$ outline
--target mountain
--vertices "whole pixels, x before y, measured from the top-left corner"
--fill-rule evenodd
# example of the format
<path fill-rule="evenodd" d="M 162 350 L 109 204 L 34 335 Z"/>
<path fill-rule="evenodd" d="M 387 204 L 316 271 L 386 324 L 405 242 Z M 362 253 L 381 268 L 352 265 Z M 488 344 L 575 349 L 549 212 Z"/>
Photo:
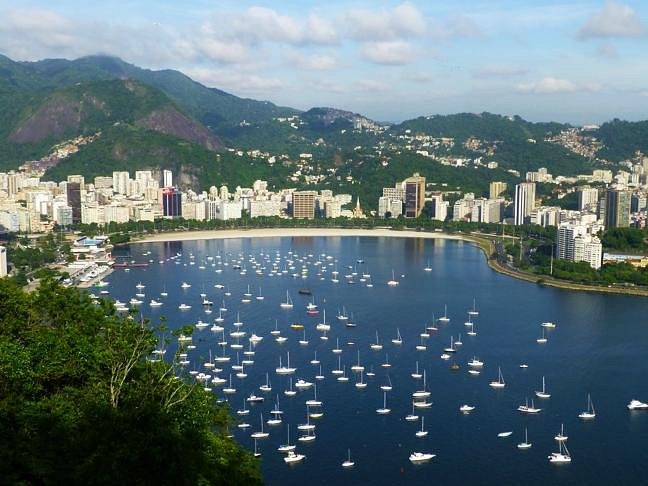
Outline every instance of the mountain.
<path fill-rule="evenodd" d="M 90 56 L 74 60 L 58 59 L 49 59 L 33 62 L 17 62 L 0 55 L 0 81 L 13 88 L 35 92 L 52 90 L 82 82 L 116 79 L 133 79 L 159 89 L 187 113 L 215 130 L 222 126 L 235 125 L 244 121 L 254 122 L 269 120 L 278 116 L 289 116 L 299 112 L 295 109 L 277 106 L 270 102 L 241 98 L 214 88 L 209 88 L 193 80 L 181 72 L 173 70 L 152 70 L 140 68 L 115 57 L 103 56 Z"/>
<path fill-rule="evenodd" d="M 88 140 L 97 143 L 108 129 L 120 125 L 129 127 L 131 132 L 138 132 L 142 138 L 149 134 L 152 140 L 161 141 L 161 137 L 152 137 L 155 133 L 172 140 L 178 140 L 208 151 L 221 151 L 224 147 L 222 141 L 202 124 L 179 109 L 173 101 L 162 92 L 137 80 L 115 80 L 84 82 L 51 91 L 26 94 L 13 86 L 0 91 L 0 107 L 4 107 L 0 132 L 0 164 L 11 167 L 27 160 L 45 157 L 52 152 L 53 147 L 80 137 L 85 141 L 76 148 L 82 150 Z M 155 166 L 160 166 L 166 162 L 164 157 L 158 157 Z M 66 164 L 54 158 L 49 165 Z M 155 147 L 150 146 L 151 153 L 156 153 Z M 105 165 L 96 168 L 106 170 Z"/>

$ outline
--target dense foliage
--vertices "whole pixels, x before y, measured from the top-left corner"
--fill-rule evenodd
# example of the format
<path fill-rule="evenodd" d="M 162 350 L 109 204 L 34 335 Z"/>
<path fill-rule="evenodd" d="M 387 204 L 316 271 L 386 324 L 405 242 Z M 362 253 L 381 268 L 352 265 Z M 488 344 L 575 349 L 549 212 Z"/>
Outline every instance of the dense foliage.
<path fill-rule="evenodd" d="M 27 294 L 5 279 L 0 281 L 0 451 L 0 476 L 4 484 L 137 484 L 236 485 L 259 484 L 261 480 L 256 460 L 227 437 L 228 409 L 216 404 L 213 395 L 176 377 L 171 364 L 146 360 L 158 343 L 150 324 L 117 317 L 110 303 L 93 304 L 90 298 L 74 289 L 64 289 L 49 281 L 43 282 L 39 290 Z"/>
<path fill-rule="evenodd" d="M 604 247 L 608 250 L 614 250 L 624 252 L 631 252 L 644 253 L 648 252 L 648 231 L 639 229 L 629 228 L 610 228 L 602 233 L 601 238 Z"/>
<path fill-rule="evenodd" d="M 640 151 L 644 154 L 648 154 L 648 121 L 631 122 L 615 119 L 611 121 L 603 124 L 596 133 L 596 134 L 605 147 L 598 155 L 614 161 L 618 161 L 634 157 L 636 151 Z"/>

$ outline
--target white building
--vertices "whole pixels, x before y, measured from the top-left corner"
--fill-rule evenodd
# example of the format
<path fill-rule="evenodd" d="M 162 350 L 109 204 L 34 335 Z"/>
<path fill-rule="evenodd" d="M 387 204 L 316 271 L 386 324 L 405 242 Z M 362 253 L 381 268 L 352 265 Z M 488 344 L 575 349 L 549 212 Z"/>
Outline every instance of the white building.
<path fill-rule="evenodd" d="M 163 188 L 172 187 L 173 185 L 173 175 L 171 170 L 163 170 L 163 175 L 162 186 Z"/>
<path fill-rule="evenodd" d="M 558 227 L 557 242 L 557 258 L 576 262 L 585 261 L 594 269 L 600 269 L 602 261 L 602 245 L 598 237 L 594 236 L 590 233 L 590 228 L 584 225 L 569 223 L 563 223 Z"/>
<path fill-rule="evenodd" d="M 232 201 L 227 201 L 223 200 L 219 202 L 216 213 L 216 219 L 225 220 L 236 219 L 240 219 L 242 214 L 242 210 L 240 202 Z"/>
<path fill-rule="evenodd" d="M 449 204 L 449 202 L 443 200 L 443 194 L 434 194 L 431 196 L 431 200 L 432 220 L 443 221 L 447 219 Z"/>
<path fill-rule="evenodd" d="M 261 217 L 267 217 L 280 216 L 281 212 L 281 201 L 277 200 L 250 200 L 250 218 Z"/>
<path fill-rule="evenodd" d="M 8 275 L 7 251 L 6 247 L 0 246 L 0 278 L 4 277 Z"/>
<path fill-rule="evenodd" d="M 578 191 L 578 208 L 580 211 L 587 210 L 596 210 L 598 203 L 598 191 L 596 188 L 584 187 Z"/>
<path fill-rule="evenodd" d="M 129 193 L 130 187 L 130 179 L 129 172 L 125 171 L 113 171 L 113 191 L 116 193 L 126 195 Z"/>
<path fill-rule="evenodd" d="M 535 193 L 536 187 L 534 182 L 526 182 L 515 185 L 514 217 L 514 225 L 520 225 L 524 224 L 528 221 L 532 211 L 535 207 Z"/>

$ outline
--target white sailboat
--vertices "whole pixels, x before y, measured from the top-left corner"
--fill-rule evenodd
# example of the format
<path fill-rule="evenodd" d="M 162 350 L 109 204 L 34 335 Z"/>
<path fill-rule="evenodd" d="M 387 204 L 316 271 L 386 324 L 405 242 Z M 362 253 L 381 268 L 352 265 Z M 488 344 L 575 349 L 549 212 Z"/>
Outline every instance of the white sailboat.
<path fill-rule="evenodd" d="M 357 353 L 357 362 L 355 365 L 351 366 L 351 371 L 356 372 L 361 372 L 364 370 L 364 366 L 361 365 L 360 360 L 360 352 L 358 348 Z"/>
<path fill-rule="evenodd" d="M 422 378 L 422 374 L 419 371 L 419 363 L 420 362 L 416 361 L 416 367 L 415 372 L 411 373 L 411 377 L 415 379 L 419 379 Z"/>
<path fill-rule="evenodd" d="M 355 383 L 355 387 L 361 389 L 363 389 L 367 387 L 367 383 L 363 381 L 363 376 L 364 372 L 362 370 L 360 373 L 360 377 L 359 381 Z"/>
<path fill-rule="evenodd" d="M 293 304 L 288 291 L 286 291 L 286 301 L 281 303 L 280 306 L 283 309 L 291 309 L 293 308 Z"/>
<path fill-rule="evenodd" d="M 572 459 L 568 449 L 564 440 L 562 441 L 558 441 L 559 448 L 558 452 L 552 452 L 548 457 L 550 463 L 559 464 L 570 463 Z"/>
<path fill-rule="evenodd" d="M 392 279 L 387 282 L 387 285 L 392 287 L 400 285 L 398 284 L 400 283 L 396 280 L 395 279 L 395 273 L 393 269 L 392 271 Z"/>
<path fill-rule="evenodd" d="M 545 382 L 545 378 L 543 375 L 542 380 L 542 390 L 538 391 L 535 392 L 536 396 L 540 398 L 547 399 L 551 397 L 551 394 L 547 393 L 546 390 Z"/>
<path fill-rule="evenodd" d="M 387 408 L 386 404 L 386 400 L 387 392 L 384 392 L 383 407 L 381 408 L 376 409 L 376 413 L 380 415 L 382 415 L 389 414 L 391 411 L 391 409 Z"/>
<path fill-rule="evenodd" d="M 375 334 L 376 336 L 376 342 L 370 345 L 370 348 L 375 351 L 383 350 L 382 349 L 382 345 L 379 343 L 378 332 L 377 330 Z"/>
<path fill-rule="evenodd" d="M 346 460 L 342 463 L 342 467 L 344 468 L 348 468 L 353 467 L 355 463 L 351 460 L 350 449 L 348 449 L 348 455 Z"/>
<path fill-rule="evenodd" d="M 545 335 L 545 329 L 543 326 L 542 331 L 542 336 L 543 337 L 536 339 L 537 343 L 541 344 L 545 344 L 547 341 L 547 339 Z"/>
<path fill-rule="evenodd" d="M 444 315 L 438 319 L 438 321 L 444 323 L 448 323 L 450 320 L 448 316 L 447 315 L 447 305 L 444 305 Z"/>
<path fill-rule="evenodd" d="M 402 339 L 399 328 L 397 328 L 397 334 L 396 338 L 391 340 L 392 343 L 396 345 L 402 345 L 403 340 Z"/>
<path fill-rule="evenodd" d="M 517 410 L 523 413 L 532 414 L 536 414 L 540 412 L 541 410 L 540 408 L 536 408 L 532 399 L 530 407 L 528 403 L 528 398 L 527 398 L 524 405 L 522 405 L 518 406 Z"/>
<path fill-rule="evenodd" d="M 579 418 L 584 419 L 593 419 L 597 416 L 596 415 L 593 403 L 590 394 L 588 394 L 587 403 L 587 410 L 579 414 Z"/>
<path fill-rule="evenodd" d="M 478 316 L 479 314 L 479 313 L 476 309 L 476 301 L 474 297 L 473 302 L 473 306 L 472 310 L 469 310 L 468 313 L 469 316 Z"/>
<path fill-rule="evenodd" d="M 424 416 L 422 416 L 421 419 L 421 429 L 418 431 L 417 431 L 415 435 L 420 438 L 428 435 L 428 431 L 426 430 L 424 430 Z"/>
<path fill-rule="evenodd" d="M 277 450 L 280 452 L 288 452 L 294 450 L 296 447 L 296 445 L 291 445 L 290 442 L 290 424 L 288 424 L 287 427 L 287 440 L 286 444 L 283 444 L 279 446 Z"/>
<path fill-rule="evenodd" d="M 532 442 L 531 444 L 528 440 L 528 435 L 527 428 L 525 428 L 525 438 L 524 442 L 520 443 L 517 444 L 517 448 L 523 450 L 524 450 L 528 449 L 532 447 Z"/>
<path fill-rule="evenodd" d="M 564 434 L 564 424 L 561 424 L 561 429 L 559 433 L 554 437 L 555 440 L 560 442 L 561 441 L 566 441 L 568 438 L 569 437 Z"/>
<path fill-rule="evenodd" d="M 296 372 L 296 368 L 292 367 L 290 367 L 290 355 L 288 350 L 287 355 L 287 365 L 285 366 L 282 365 L 281 358 L 280 356 L 280 360 L 279 367 L 276 368 L 276 373 L 282 375 L 292 374 Z"/>
<path fill-rule="evenodd" d="M 261 430 L 253 433 L 251 435 L 252 438 L 257 439 L 265 438 L 269 437 L 269 433 L 264 431 L 263 426 L 263 413 L 260 413 L 261 426 Z"/>
<path fill-rule="evenodd" d="M 428 259 L 426 267 L 424 267 L 424 271 L 427 272 L 431 272 L 432 270 L 431 263 L 430 265 L 430 260 Z"/>
<path fill-rule="evenodd" d="M 412 412 L 405 417 L 405 420 L 411 422 L 417 421 L 419 417 L 415 412 L 415 407 L 413 402 L 412 407 Z"/>
<path fill-rule="evenodd" d="M 503 376 L 500 367 L 498 367 L 498 377 L 497 381 L 492 381 L 489 385 L 493 388 L 504 388 L 505 384 Z"/>

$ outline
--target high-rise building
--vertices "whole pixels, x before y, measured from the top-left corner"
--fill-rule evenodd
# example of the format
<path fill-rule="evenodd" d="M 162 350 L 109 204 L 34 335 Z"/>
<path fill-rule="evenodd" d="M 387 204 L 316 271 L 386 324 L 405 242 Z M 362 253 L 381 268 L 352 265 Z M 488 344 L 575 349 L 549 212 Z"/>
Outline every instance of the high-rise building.
<path fill-rule="evenodd" d="M 589 187 L 582 187 L 578 192 L 578 208 L 580 211 L 587 210 L 596 210 L 598 202 L 598 189 Z"/>
<path fill-rule="evenodd" d="M 0 246 L 0 278 L 7 276 L 8 272 L 7 255 L 7 251 L 6 247 L 2 246 Z"/>
<path fill-rule="evenodd" d="M 497 199 L 507 188 L 507 183 L 499 181 L 494 181 L 490 183 L 489 190 L 489 199 Z"/>
<path fill-rule="evenodd" d="M 631 194 L 629 191 L 617 189 L 610 189 L 606 191 L 604 209 L 604 222 L 606 228 L 628 227 L 630 220 Z"/>
<path fill-rule="evenodd" d="M 536 187 L 534 182 L 525 182 L 516 185 L 515 188 L 514 215 L 514 225 L 520 225 L 524 224 L 528 221 L 532 211 L 535 207 L 535 191 Z"/>
<path fill-rule="evenodd" d="M 561 223 L 558 229 L 557 236 L 557 258 L 576 262 L 585 261 L 593 268 L 597 269 L 601 267 L 602 257 L 602 245 L 599 239 L 588 232 L 588 226 L 570 223 Z"/>
<path fill-rule="evenodd" d="M 315 200 L 317 196 L 317 192 L 313 191 L 294 191 L 292 198 L 292 214 L 294 219 L 314 219 L 315 209 Z"/>
<path fill-rule="evenodd" d="M 426 188 L 425 178 L 416 173 L 412 177 L 405 179 L 403 183 L 405 195 L 404 204 L 404 215 L 408 218 L 415 218 L 420 216 L 425 204 L 425 186 Z"/>
<path fill-rule="evenodd" d="M 85 179 L 83 175 L 68 175 L 67 178 L 67 182 L 70 183 L 79 183 L 81 190 L 85 190 Z"/>
<path fill-rule="evenodd" d="M 128 194 L 130 187 L 130 177 L 129 172 L 125 171 L 113 171 L 113 191 L 116 193 L 126 195 Z"/>
<path fill-rule="evenodd" d="M 177 188 L 165 187 L 162 191 L 162 196 L 163 216 L 169 218 L 179 218 L 182 214 L 182 193 Z"/>
<path fill-rule="evenodd" d="M 445 221 L 447 217 L 448 212 L 449 202 L 443 200 L 443 194 L 432 194 L 431 201 L 432 219 L 439 221 Z"/>
<path fill-rule="evenodd" d="M 72 209 L 72 223 L 77 224 L 81 222 L 81 188 L 79 182 L 68 182 L 66 186 L 67 198 L 67 202 L 68 206 Z"/>
<path fill-rule="evenodd" d="M 162 176 L 162 187 L 166 188 L 168 187 L 172 187 L 173 185 L 173 175 L 171 170 L 163 170 Z"/>
<path fill-rule="evenodd" d="M 632 195 L 631 202 L 631 212 L 638 212 L 646 210 L 647 202 L 647 198 L 645 193 L 638 193 Z"/>

